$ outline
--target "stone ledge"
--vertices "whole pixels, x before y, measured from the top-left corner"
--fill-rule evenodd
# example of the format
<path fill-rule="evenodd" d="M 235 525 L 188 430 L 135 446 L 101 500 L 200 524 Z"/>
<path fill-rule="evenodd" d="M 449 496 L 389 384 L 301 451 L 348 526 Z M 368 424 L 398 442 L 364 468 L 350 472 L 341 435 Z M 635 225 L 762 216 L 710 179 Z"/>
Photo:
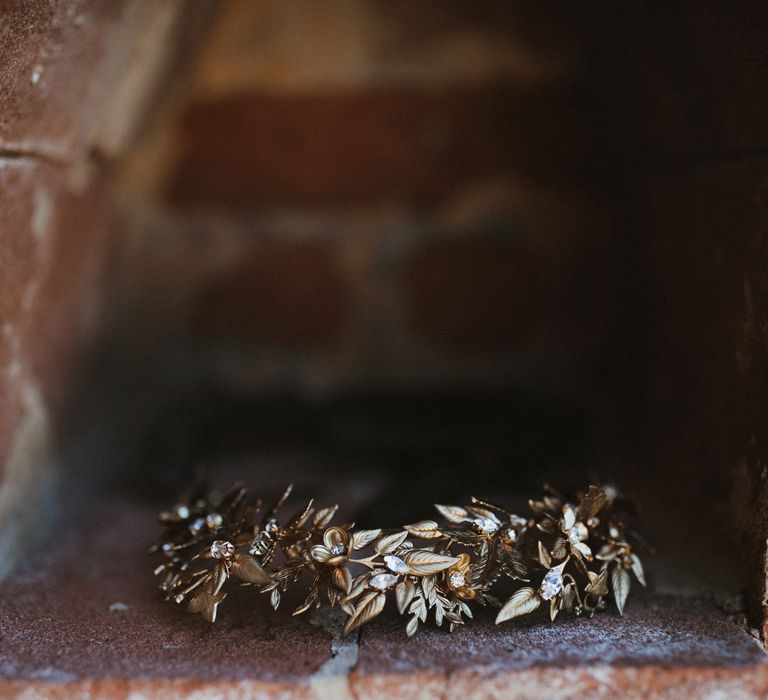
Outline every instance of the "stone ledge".
<path fill-rule="evenodd" d="M 716 692 L 743 697 L 764 697 L 768 689 L 768 662 L 758 643 L 717 609 L 710 595 L 688 596 L 650 593 L 634 597 L 624 618 L 608 613 L 591 620 L 573 619 L 495 627 L 487 614 L 454 635 L 426 627 L 408 641 L 396 615 L 386 615 L 351 641 L 339 642 L 332 619 L 293 619 L 282 609 L 276 613 L 255 602 L 247 590 L 233 592 L 214 627 L 163 603 L 156 594 L 145 547 L 155 531 L 153 506 L 121 497 L 80 504 L 80 524 L 61 528 L 45 551 L 29 558 L 5 583 L 0 604 L 0 693 L 1 697 L 67 698 L 187 697 L 198 694 L 220 698 L 474 697 L 527 698 L 549 692 L 561 697 L 664 697 L 686 693 L 700 697 Z"/>

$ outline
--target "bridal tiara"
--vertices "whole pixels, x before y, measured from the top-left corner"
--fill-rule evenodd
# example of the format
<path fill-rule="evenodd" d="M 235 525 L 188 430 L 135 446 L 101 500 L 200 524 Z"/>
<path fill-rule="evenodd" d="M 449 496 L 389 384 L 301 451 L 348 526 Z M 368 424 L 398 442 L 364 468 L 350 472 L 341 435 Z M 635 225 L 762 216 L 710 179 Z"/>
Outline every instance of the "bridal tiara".
<path fill-rule="evenodd" d="M 428 618 L 452 631 L 472 618 L 475 605 L 497 608 L 496 624 L 533 613 L 541 607 L 548 607 L 552 622 L 560 612 L 590 617 L 612 604 L 623 615 L 633 576 L 645 586 L 644 570 L 635 548 L 645 542 L 626 525 L 634 512 L 633 504 L 613 486 L 592 486 L 570 498 L 547 486 L 542 500 L 529 500 L 527 515 L 519 515 L 484 499 L 474 498 L 465 506 L 435 505 L 440 520 L 426 519 L 395 529 L 358 529 L 354 523 L 331 525 L 338 505 L 315 509 L 313 501 L 285 521 L 278 515 L 293 487 L 268 507 L 240 483 L 220 496 L 198 483 L 184 501 L 159 516 L 165 531 L 149 550 L 163 559 L 155 570 L 166 598 L 213 623 L 231 585 L 244 586 L 265 597 L 276 610 L 288 588 L 303 585 L 307 598 L 292 614 L 299 615 L 324 606 L 339 607 L 345 615 L 344 635 L 375 619 L 392 599 L 399 613 L 407 618 L 405 633 L 411 637 Z"/>

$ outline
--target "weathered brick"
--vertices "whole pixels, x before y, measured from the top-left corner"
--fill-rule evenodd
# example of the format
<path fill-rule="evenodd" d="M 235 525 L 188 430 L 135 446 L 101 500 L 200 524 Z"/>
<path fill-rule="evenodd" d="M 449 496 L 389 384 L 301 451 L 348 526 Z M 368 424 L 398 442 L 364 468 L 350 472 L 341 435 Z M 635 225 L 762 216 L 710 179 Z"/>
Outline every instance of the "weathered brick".
<path fill-rule="evenodd" d="M 190 307 L 192 315 L 191 328 L 197 338 L 225 343 L 235 341 L 302 349 L 324 347 L 340 339 L 350 318 L 351 306 L 350 292 L 334 245 L 320 241 L 290 241 L 284 240 L 255 247 L 245 260 L 209 281 L 203 282 Z"/>
<path fill-rule="evenodd" d="M 480 6 L 456 0 L 380 3 L 375 0 L 337 0 L 322 6 L 311 3 L 287 3 L 276 0 L 230 0 L 223 7 L 205 51 L 201 55 L 195 77 L 196 91 L 218 94 L 247 90 L 290 92 L 344 89 L 391 84 L 408 85 L 460 85 L 486 81 L 489 77 L 508 80 L 523 88 L 563 81 L 578 64 L 578 44 L 572 30 L 554 10 L 543 3 L 512 3 L 488 0 Z"/>
<path fill-rule="evenodd" d="M 549 307 L 550 297 L 543 268 L 545 261 L 541 253 L 523 241 L 484 240 L 472 237 L 465 240 L 439 240 L 414 252 L 406 262 L 403 278 L 403 292 L 406 298 L 408 321 L 415 334 L 449 350 L 497 348 L 520 342 L 526 332 L 539 323 Z"/>
<path fill-rule="evenodd" d="M 461 184 L 515 170 L 558 176 L 568 168 L 581 173 L 591 159 L 588 111 L 575 94 L 570 97 L 543 93 L 523 98 L 507 85 L 486 88 L 421 90 L 394 88 L 367 91 L 290 95 L 247 93 L 212 99 L 198 99 L 188 106 L 182 126 L 179 158 L 170 176 L 169 195 L 174 203 L 228 206 L 256 209 L 279 205 L 338 205 L 375 204 L 392 201 L 428 205 L 447 196 Z"/>

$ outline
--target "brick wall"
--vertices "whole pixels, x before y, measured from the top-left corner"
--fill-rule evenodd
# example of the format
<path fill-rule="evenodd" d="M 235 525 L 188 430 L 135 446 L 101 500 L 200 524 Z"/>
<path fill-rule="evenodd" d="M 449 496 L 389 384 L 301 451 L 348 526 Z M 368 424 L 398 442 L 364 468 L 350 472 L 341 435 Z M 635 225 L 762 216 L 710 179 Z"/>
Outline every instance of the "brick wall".
<path fill-rule="evenodd" d="M 42 511 L 35 507 L 51 493 L 69 436 L 63 427 L 79 402 L 75 375 L 84 354 L 98 336 L 110 289 L 107 272 L 116 237 L 107 189 L 111 160 L 124 151 L 161 68 L 171 63 L 171 52 L 151 49 L 154 44 L 179 32 L 178 4 L 166 2 L 144 8 L 135 3 L 67 0 L 62 2 L 0 2 L 0 562 L 0 576 L 9 569 L 19 552 L 18 539 L 31 542 Z"/>
<path fill-rule="evenodd" d="M 156 334 L 167 337 L 170 323 L 197 364 L 233 390 L 260 393 L 278 388 L 310 393 L 374 387 L 394 389 L 544 385 L 583 404 L 604 400 L 587 394 L 610 345 L 610 319 L 618 310 L 614 288 L 622 275 L 593 263 L 613 256 L 615 204 L 602 194 L 605 175 L 596 167 L 606 151 L 591 123 L 600 106 L 586 92 L 582 67 L 588 51 L 564 15 L 547 8 L 491 2 L 478 9 L 463 3 L 419 3 L 333 2 L 320 7 L 267 1 L 225 3 L 183 95 L 169 106 L 126 170 L 125 190 L 134 194 L 140 186 L 154 206 L 132 240 L 126 282 L 141 309 L 152 298 Z"/>

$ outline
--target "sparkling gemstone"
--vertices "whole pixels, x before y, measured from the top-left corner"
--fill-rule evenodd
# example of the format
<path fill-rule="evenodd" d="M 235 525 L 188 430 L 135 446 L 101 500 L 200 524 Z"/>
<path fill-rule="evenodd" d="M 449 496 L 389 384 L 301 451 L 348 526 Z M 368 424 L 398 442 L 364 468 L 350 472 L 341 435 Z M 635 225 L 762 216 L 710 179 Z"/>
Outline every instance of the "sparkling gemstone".
<path fill-rule="evenodd" d="M 345 551 L 345 546 L 342 544 L 337 544 L 330 547 L 330 551 L 333 555 L 337 556 L 343 554 Z"/>
<path fill-rule="evenodd" d="M 392 555 L 388 555 L 384 557 L 387 568 L 391 571 L 398 574 L 403 574 L 408 573 L 409 569 L 408 565 L 399 557 Z"/>
<path fill-rule="evenodd" d="M 473 521 L 476 526 L 482 530 L 490 534 L 495 533 L 499 526 L 498 522 L 488 517 L 481 516 L 474 519 Z"/>
<path fill-rule="evenodd" d="M 190 517 L 190 512 L 188 507 L 184 505 L 181 505 L 176 508 L 176 513 L 178 517 L 182 519 L 186 519 Z"/>
<path fill-rule="evenodd" d="M 457 571 L 452 573 L 449 578 L 451 586 L 456 589 L 464 586 L 466 581 L 463 573 Z"/>
<path fill-rule="evenodd" d="M 618 529 L 616 527 L 612 526 L 609 529 L 609 536 L 615 539 L 618 538 L 620 534 Z"/>
<path fill-rule="evenodd" d="M 219 559 L 227 559 L 233 556 L 235 552 L 235 548 L 233 544 L 227 541 L 221 540 L 217 540 L 212 543 L 210 550 L 213 557 Z"/>
<path fill-rule="evenodd" d="M 173 550 L 173 545 L 169 543 L 164 543 L 162 546 L 162 550 L 165 552 L 169 552 Z"/>
<path fill-rule="evenodd" d="M 511 528 L 506 531 L 506 533 L 507 539 L 512 542 L 516 541 L 518 536 L 516 530 Z"/>
<path fill-rule="evenodd" d="M 198 518 L 190 524 L 189 528 L 192 533 L 195 534 L 199 533 L 206 525 L 206 520 L 202 518 Z"/>
<path fill-rule="evenodd" d="M 208 515 L 206 519 L 206 523 L 209 529 L 214 530 L 220 528 L 223 523 L 223 519 L 221 515 L 217 513 L 213 513 Z"/>
<path fill-rule="evenodd" d="M 369 581 L 369 585 L 374 588 L 382 591 L 390 588 L 397 582 L 397 578 L 395 575 L 387 573 L 383 573 L 373 576 Z"/>
<path fill-rule="evenodd" d="M 540 593 L 543 600 L 550 600 L 562 590 L 563 583 L 562 572 L 558 569 L 553 569 L 546 574 L 540 588 Z"/>

